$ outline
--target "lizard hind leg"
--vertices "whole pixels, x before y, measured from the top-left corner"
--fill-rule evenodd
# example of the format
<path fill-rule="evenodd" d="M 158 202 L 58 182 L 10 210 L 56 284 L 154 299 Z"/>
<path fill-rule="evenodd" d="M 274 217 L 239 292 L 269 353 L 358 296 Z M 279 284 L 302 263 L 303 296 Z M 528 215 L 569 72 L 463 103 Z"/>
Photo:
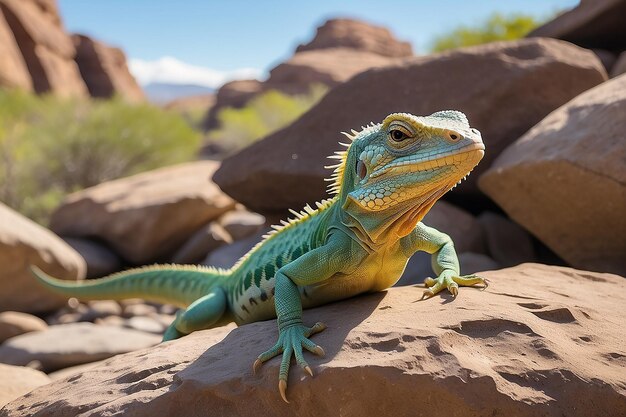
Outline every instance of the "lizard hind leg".
<path fill-rule="evenodd" d="M 213 327 L 220 319 L 223 315 L 226 309 L 226 296 L 224 291 L 220 286 L 213 289 L 206 295 L 196 300 L 184 310 L 179 311 L 175 319 L 165 332 L 163 337 L 163 341 L 173 340 L 196 331 Z"/>

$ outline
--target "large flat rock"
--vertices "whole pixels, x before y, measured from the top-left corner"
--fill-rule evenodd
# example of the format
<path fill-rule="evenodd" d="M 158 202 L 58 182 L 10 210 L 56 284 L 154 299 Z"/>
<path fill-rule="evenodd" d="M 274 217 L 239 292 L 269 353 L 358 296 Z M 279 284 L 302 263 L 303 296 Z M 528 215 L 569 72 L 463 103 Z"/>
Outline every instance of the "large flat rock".
<path fill-rule="evenodd" d="M 66 303 L 66 298 L 55 295 L 38 285 L 30 272 L 29 267 L 34 265 L 60 278 L 72 280 L 84 279 L 86 271 L 86 264 L 81 256 L 55 234 L 0 203 L 0 311 L 11 310 L 27 312 L 45 312 L 59 307 Z"/>
<path fill-rule="evenodd" d="M 37 387 L 48 384 L 52 381 L 47 375 L 40 371 L 26 367 L 6 365 L 0 363 L 0 408 L 11 401 L 27 393 Z"/>
<path fill-rule="evenodd" d="M 526 263 L 515 268 L 483 273 L 492 283 L 486 291 L 462 287 L 455 301 L 447 294 L 419 303 L 422 288 L 405 287 L 360 297 L 304 312 L 305 322 L 324 321 L 330 327 L 312 339 L 327 351 L 323 359 L 306 354 L 317 376 L 308 378 L 293 364 L 288 392 L 290 404 L 283 403 L 277 391 L 278 358 L 270 361 L 254 376 L 250 367 L 257 355 L 275 342 L 277 334 L 275 320 L 241 326 L 224 337 L 225 329 L 204 331 L 142 351 L 117 356 L 96 367 L 40 388 L 6 406 L 0 413 L 0 417 L 43 416 L 49 417 L 138 416 L 257 416 L 261 413 L 274 416 L 353 416 L 376 415 L 482 416 L 486 415 L 527 416 L 623 416 L 626 412 L 626 350 L 623 343 L 623 324 L 626 313 L 626 280 L 620 276 Z"/>
<path fill-rule="evenodd" d="M 293 209 L 326 197 L 324 178 L 329 176 L 327 156 L 339 148 L 338 141 L 343 140 L 339 133 L 374 122 L 379 122 L 391 112 L 408 112 L 418 115 L 427 115 L 443 109 L 453 109 L 465 112 L 473 126 L 481 131 L 486 147 L 486 155 L 470 177 L 455 189 L 453 193 L 478 194 L 476 183 L 477 174 L 484 171 L 501 151 L 549 113 L 582 92 L 606 80 L 607 76 L 602 64 L 592 52 L 562 41 L 535 38 L 517 41 L 492 43 L 424 57 L 408 58 L 401 62 L 361 73 L 330 91 L 319 103 L 291 125 L 246 148 L 225 160 L 213 179 L 225 192 L 255 211 L 265 211 Z"/>
<path fill-rule="evenodd" d="M 580 268 L 626 274 L 626 158 L 626 75 L 622 75 L 587 91 L 553 112 L 507 149 L 494 163 L 493 167 L 480 178 L 481 188 L 517 222 L 531 232 L 571 265 Z"/>
<path fill-rule="evenodd" d="M 165 259 L 177 249 L 198 229 L 203 225 L 235 207 L 235 202 L 209 180 L 220 163 L 213 161 L 199 161 L 171 166 L 104 183 L 69 195 L 61 206 L 52 214 L 50 227 L 60 235 L 71 237 L 94 237 L 105 242 L 127 261 L 136 264 L 143 264 Z"/>

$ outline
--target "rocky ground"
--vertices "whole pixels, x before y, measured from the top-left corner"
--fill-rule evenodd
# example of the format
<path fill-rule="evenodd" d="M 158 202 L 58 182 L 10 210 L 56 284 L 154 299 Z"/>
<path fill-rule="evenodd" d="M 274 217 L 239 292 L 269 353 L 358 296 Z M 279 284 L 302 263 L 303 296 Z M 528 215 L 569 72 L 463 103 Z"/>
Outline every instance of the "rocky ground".
<path fill-rule="evenodd" d="M 538 37 L 466 48 L 432 56 L 414 57 L 409 46 L 384 29 L 340 18 L 321 26 L 313 40 L 300 46 L 289 60 L 277 66 L 264 86 L 252 81 L 221 88 L 216 106 L 247 99 L 270 87 L 296 92 L 321 79 L 333 89 L 301 119 L 225 160 L 191 162 L 112 181 L 70 195 L 52 216 L 48 231 L 0 203 L 0 386 L 0 416 L 206 415 L 253 415 L 261 410 L 272 415 L 492 415 L 531 416 L 626 415 L 625 287 L 626 263 L 626 137 L 626 82 L 623 28 L 611 18 L 624 9 L 624 1 L 586 2 L 534 32 Z M 289 388 L 290 406 L 281 402 L 276 388 L 277 360 L 270 361 L 256 377 L 250 371 L 255 356 L 273 343 L 277 332 L 273 321 L 199 332 L 174 342 L 159 344 L 160 335 L 176 314 L 176 307 L 139 300 L 83 302 L 56 297 L 38 287 L 27 269 L 31 264 L 65 280 L 83 280 L 154 262 L 204 264 L 228 268 L 288 211 L 325 197 L 326 157 L 336 149 L 340 134 L 396 111 L 424 114 L 447 108 L 462 110 L 483 135 L 488 155 L 469 179 L 433 207 L 424 222 L 452 236 L 464 273 L 480 272 L 492 282 L 487 290 L 463 288 L 455 301 L 446 294 L 418 303 L 422 291 L 414 286 L 432 273 L 428 254 L 415 255 L 396 288 L 305 312 L 305 321 L 326 321 L 330 328 L 314 339 L 326 349 L 327 357 L 310 359 L 317 376 L 309 379 L 293 368 Z M 38 1 L 36 8 L 8 0 L 0 0 L 0 53 L 12 45 L 1 41 L 7 33 L 2 16 L 14 31 L 31 14 L 66 38 L 54 16 L 54 1 Z M 75 36 L 71 43 L 80 56 L 120 61 L 87 38 Z M 67 63 L 66 51 L 50 51 L 61 55 L 51 60 Z M 337 55 L 355 58 L 344 65 Z"/>

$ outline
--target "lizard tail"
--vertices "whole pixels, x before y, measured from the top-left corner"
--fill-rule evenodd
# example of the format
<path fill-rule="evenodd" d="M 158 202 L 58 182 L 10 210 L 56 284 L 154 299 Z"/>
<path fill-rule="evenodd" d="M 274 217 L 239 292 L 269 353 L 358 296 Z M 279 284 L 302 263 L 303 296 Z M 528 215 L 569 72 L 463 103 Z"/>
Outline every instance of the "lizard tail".
<path fill-rule="evenodd" d="M 223 278 L 227 276 L 227 272 L 209 267 L 202 267 L 190 265 L 155 265 L 132 269 L 107 276 L 102 278 L 76 282 L 58 279 L 50 276 L 35 266 L 31 266 L 31 270 L 39 283 L 53 292 L 68 297 L 75 297 L 82 300 L 141 298 L 152 301 L 172 304 L 182 307 L 186 307 L 197 299 L 205 295 Z"/>

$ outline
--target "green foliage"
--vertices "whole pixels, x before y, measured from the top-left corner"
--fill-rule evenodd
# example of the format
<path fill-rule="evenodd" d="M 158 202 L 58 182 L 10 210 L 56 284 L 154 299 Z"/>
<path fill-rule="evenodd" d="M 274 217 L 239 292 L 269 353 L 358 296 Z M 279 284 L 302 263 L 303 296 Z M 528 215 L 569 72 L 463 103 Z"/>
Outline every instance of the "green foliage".
<path fill-rule="evenodd" d="M 0 91 L 0 200 L 25 215 L 42 223 L 46 223 L 50 211 L 58 204 L 65 194 L 109 180 L 162 166 L 192 159 L 199 146 L 200 136 L 195 132 L 178 116 L 149 105 L 134 105 L 126 103 L 119 99 L 90 101 L 63 99 L 51 96 L 39 97 L 20 92 Z"/>
<path fill-rule="evenodd" d="M 482 23 L 475 26 L 462 26 L 440 36 L 436 37 L 432 44 L 431 51 L 436 52 L 467 46 L 477 45 L 495 41 L 508 40 L 515 40 L 523 37 L 542 23 L 532 16 L 523 14 L 515 14 L 504 16 L 498 13 L 495 13 Z"/>
<path fill-rule="evenodd" d="M 312 87 L 308 94 L 291 96 L 274 90 L 268 91 L 254 98 L 244 107 L 239 109 L 231 108 L 226 108 L 218 112 L 219 128 L 208 133 L 209 140 L 228 150 L 241 148 L 289 124 L 308 110 L 321 99 L 328 89 L 324 86 L 317 85 Z"/>

